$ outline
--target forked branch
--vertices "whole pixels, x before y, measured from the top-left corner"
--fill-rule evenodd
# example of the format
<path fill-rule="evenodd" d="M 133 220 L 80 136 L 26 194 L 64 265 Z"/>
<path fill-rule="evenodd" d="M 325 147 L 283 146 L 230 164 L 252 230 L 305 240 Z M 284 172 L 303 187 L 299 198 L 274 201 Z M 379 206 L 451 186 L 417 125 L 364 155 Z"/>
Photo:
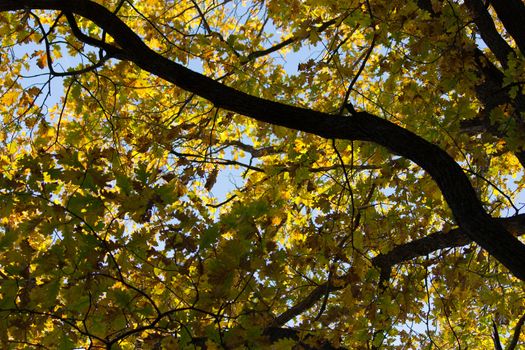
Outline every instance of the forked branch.
<path fill-rule="evenodd" d="M 145 70 L 211 102 L 217 107 L 235 112 L 257 120 L 317 135 L 329 139 L 339 139 L 369 141 L 385 147 L 391 151 L 413 161 L 430 174 L 442 192 L 458 224 L 467 235 L 508 268 L 514 276 L 525 281 L 525 245 L 505 229 L 500 223 L 493 219 L 486 213 L 469 180 L 460 167 L 444 150 L 403 128 L 368 112 L 358 112 L 350 118 L 332 115 L 251 96 L 191 70 L 162 56 L 149 48 L 136 33 L 115 14 L 100 4 L 87 0 L 0 0 L 0 11 L 8 11 L 33 9 L 54 10 L 73 13 L 91 20 L 114 39 L 119 48 L 118 58 L 130 60 Z"/>

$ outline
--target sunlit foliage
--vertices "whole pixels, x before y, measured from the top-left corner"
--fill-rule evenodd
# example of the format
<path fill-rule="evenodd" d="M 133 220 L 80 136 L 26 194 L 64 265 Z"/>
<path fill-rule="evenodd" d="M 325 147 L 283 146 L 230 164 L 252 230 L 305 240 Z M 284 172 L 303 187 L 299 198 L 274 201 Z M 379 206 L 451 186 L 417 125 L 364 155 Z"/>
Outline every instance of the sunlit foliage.
<path fill-rule="evenodd" d="M 265 123 L 247 106 L 233 108 L 209 99 L 207 86 L 189 89 L 186 81 L 163 77 L 164 61 L 151 60 L 116 36 L 111 22 L 97 22 L 89 0 L 1 0 L 0 9 L 0 347 L 4 349 L 32 348 L 183 349 L 301 348 L 394 349 L 489 349 L 499 342 L 515 349 L 525 311 L 525 290 L 522 282 L 464 233 L 432 177 L 412 160 L 369 141 L 315 136 L 301 128 Z M 481 1 L 399 0 L 255 0 L 251 1 L 181 0 L 97 0 L 119 23 L 124 24 L 160 57 L 187 67 L 245 94 L 351 119 L 363 110 L 404 128 L 444 150 L 463 169 L 485 211 L 500 221 L 515 236 L 525 232 L 525 220 L 522 216 L 525 115 L 523 25 Z M 525 7 L 520 0 L 507 0 L 518 19 Z"/>

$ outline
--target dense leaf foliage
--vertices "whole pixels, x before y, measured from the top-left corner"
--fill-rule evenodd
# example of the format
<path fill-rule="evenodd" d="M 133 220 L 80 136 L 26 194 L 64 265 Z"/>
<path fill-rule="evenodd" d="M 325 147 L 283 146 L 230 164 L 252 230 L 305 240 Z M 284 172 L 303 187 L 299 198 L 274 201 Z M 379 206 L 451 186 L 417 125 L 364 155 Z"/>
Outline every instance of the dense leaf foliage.
<path fill-rule="evenodd" d="M 460 349 L 517 348 L 525 315 L 525 247 L 518 237 L 525 233 L 525 214 L 519 214 L 523 203 L 525 152 L 525 30 L 523 1 L 359 0 L 224 0 L 0 0 L 0 268 L 0 348 L 212 349 L 265 348 L 280 349 Z"/>

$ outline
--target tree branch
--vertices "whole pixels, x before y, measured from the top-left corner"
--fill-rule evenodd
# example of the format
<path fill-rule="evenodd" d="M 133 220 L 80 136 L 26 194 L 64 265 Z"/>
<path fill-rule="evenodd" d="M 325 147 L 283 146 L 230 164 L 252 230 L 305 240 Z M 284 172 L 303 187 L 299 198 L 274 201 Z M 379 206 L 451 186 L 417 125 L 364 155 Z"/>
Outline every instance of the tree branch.
<path fill-rule="evenodd" d="M 396 247 L 387 253 L 378 255 L 371 260 L 373 266 L 380 270 L 381 280 L 387 280 L 390 276 L 390 272 L 393 267 L 398 264 L 419 257 L 424 257 L 431 253 L 441 249 L 460 247 L 473 242 L 461 228 L 456 228 L 446 232 L 440 231 L 432 233 L 427 236 Z M 305 297 L 299 302 L 275 318 L 270 325 L 276 327 L 282 326 L 295 317 L 301 314 L 312 307 L 321 300 L 327 291 L 331 293 L 345 288 L 351 283 L 354 272 L 351 270 L 344 275 L 336 277 L 337 283 L 329 281 L 318 285 Z M 525 235 L 525 213 L 507 218 L 499 218 L 495 219 L 510 232 L 517 236 Z M 525 320 L 525 314 L 523 318 Z"/>
<path fill-rule="evenodd" d="M 499 61 L 503 67 L 507 67 L 508 58 L 510 54 L 514 54 L 513 50 L 510 46 L 501 36 L 498 32 L 492 19 L 487 9 L 481 0 L 465 0 L 466 5 L 472 13 L 472 16 L 483 40 Z"/>
<path fill-rule="evenodd" d="M 492 328 L 493 326 L 492 333 L 492 337 L 494 345 L 494 349 L 497 350 L 503 350 L 498 331 L 495 321 L 493 319 L 492 324 Z"/>
<path fill-rule="evenodd" d="M 498 17 L 500 19 L 508 33 L 512 36 L 522 54 L 525 55 L 525 27 L 523 23 L 525 19 L 525 6 L 522 0 L 490 0 L 489 2 L 495 10 Z"/>
<path fill-rule="evenodd" d="M 475 89 L 478 100 L 483 104 L 483 108 L 476 119 L 462 121 L 460 126 L 468 132 L 472 130 L 476 132 L 482 132 L 486 131 L 499 138 L 506 137 L 506 131 L 502 129 L 501 123 L 494 123 L 490 118 L 490 112 L 499 105 L 511 104 L 515 110 L 512 116 L 518 126 L 523 126 L 523 120 L 520 113 L 525 112 L 525 96 L 519 92 L 513 100 L 509 95 L 509 88 L 503 86 L 504 74 L 485 56 L 481 50 L 475 49 L 474 54 L 474 58 L 482 79 L 482 81 L 476 85 Z M 519 150 L 513 152 L 519 160 L 523 167 L 525 167 L 525 150 Z"/>
<path fill-rule="evenodd" d="M 339 23 L 340 19 L 345 17 L 351 12 L 347 11 L 342 15 L 322 23 L 319 27 L 314 27 L 306 32 L 305 34 L 299 36 L 295 35 L 273 46 L 263 50 L 255 51 L 249 54 L 245 58 L 241 59 L 244 64 L 255 59 L 261 57 L 265 56 L 281 49 L 282 48 L 309 37 L 312 32 L 320 33 L 322 32 L 334 24 Z"/>
<path fill-rule="evenodd" d="M 458 224 L 466 234 L 509 269 L 513 275 L 525 281 L 525 245 L 507 231 L 498 221 L 494 220 L 486 213 L 469 180 L 460 167 L 445 151 L 404 128 L 366 112 L 358 112 L 351 118 L 331 115 L 260 98 L 241 92 L 191 70 L 158 54 L 149 48 L 135 32 L 104 6 L 88 0 L 0 0 L 0 11 L 43 9 L 71 12 L 89 19 L 112 36 L 125 55 L 118 55 L 131 61 L 143 69 L 211 102 L 217 107 L 232 111 L 261 121 L 317 135 L 327 139 L 339 139 L 369 141 L 385 147 L 391 151 L 413 161 L 430 174 L 442 192 Z"/>
<path fill-rule="evenodd" d="M 372 259 L 372 264 L 381 269 L 389 269 L 395 265 L 418 257 L 426 256 L 431 253 L 441 249 L 460 247 L 468 244 L 472 242 L 468 235 L 460 228 L 455 228 L 447 232 L 441 231 L 435 232 L 427 236 L 396 247 L 387 253 L 378 255 Z M 499 218 L 495 219 L 510 232 L 517 236 L 525 235 L 525 213 L 507 218 Z"/>
<path fill-rule="evenodd" d="M 506 350 L 515 350 L 518 344 L 521 332 L 521 330 L 525 322 L 525 314 L 523 314 L 518 321 L 514 329 L 513 335 L 510 343 L 507 345 Z"/>
<path fill-rule="evenodd" d="M 71 12 L 65 12 L 65 16 L 72 31 L 75 36 L 81 41 L 90 45 L 101 48 L 107 52 L 107 54 L 120 59 L 126 59 L 122 56 L 123 52 L 119 48 L 109 44 L 104 41 L 89 36 L 83 33 L 78 26 L 76 20 Z"/>
<path fill-rule="evenodd" d="M 475 48 L 472 53 L 477 67 L 480 80 L 475 87 L 477 98 L 482 103 L 484 108 L 480 111 L 478 118 L 471 120 L 465 120 L 461 122 L 462 129 L 469 133 L 475 133 L 488 132 L 496 137 L 501 138 L 506 137 L 506 132 L 502 130 L 498 124 L 494 124 L 490 119 L 490 113 L 495 107 L 506 104 L 511 104 L 514 108 L 516 112 L 512 115 L 519 127 L 523 126 L 523 122 L 520 113 L 525 112 L 525 97 L 519 91 L 514 99 L 510 97 L 508 87 L 503 87 L 503 81 L 504 75 L 484 54 L 481 50 Z M 489 48 L 504 67 L 506 67 L 508 56 L 513 50 L 503 39 L 494 26 L 492 18 L 480 0 L 467 0 L 465 3 L 473 14 L 474 20 L 484 40 Z M 434 11 L 430 0 L 418 0 L 418 6 L 431 14 L 432 18 L 437 18 L 442 14 Z M 525 167 L 525 150 L 517 150 L 513 152 L 519 160 L 522 166 Z"/>

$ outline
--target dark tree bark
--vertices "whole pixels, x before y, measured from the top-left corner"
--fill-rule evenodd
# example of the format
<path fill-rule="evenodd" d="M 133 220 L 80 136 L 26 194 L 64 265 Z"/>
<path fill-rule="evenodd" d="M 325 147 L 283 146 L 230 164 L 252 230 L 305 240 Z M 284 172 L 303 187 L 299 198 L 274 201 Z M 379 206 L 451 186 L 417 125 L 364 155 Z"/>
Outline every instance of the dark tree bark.
<path fill-rule="evenodd" d="M 496 123 L 490 119 L 490 113 L 495 108 L 507 104 L 511 105 L 514 109 L 512 116 L 519 127 L 522 128 L 524 124 L 521 114 L 525 111 L 525 96 L 520 92 L 512 99 L 509 94 L 509 87 L 504 87 L 504 74 L 494 63 L 490 61 L 482 51 L 476 48 L 473 54 L 481 80 L 476 87 L 476 91 L 478 99 L 483 104 L 483 108 L 476 119 L 463 121 L 462 126 L 465 131 L 473 134 L 487 132 L 498 138 L 502 139 L 506 137 L 506 133 L 500 124 Z M 475 24 L 484 42 L 497 59 L 503 68 L 507 68 L 508 64 L 508 59 L 517 55 L 514 50 L 499 33 L 489 12 L 486 5 L 480 0 L 466 0 L 465 4 L 470 11 Z M 513 151 L 523 167 L 525 167 L 525 151 L 521 149 Z"/>
<path fill-rule="evenodd" d="M 514 54 L 513 50 L 507 42 L 502 37 L 498 32 L 494 23 L 484 3 L 480 0 L 466 0 L 465 3 L 472 13 L 472 16 L 483 40 L 494 54 L 503 67 L 507 67 L 509 55 Z"/>
<path fill-rule="evenodd" d="M 263 99 L 243 93 L 191 70 L 158 54 L 147 47 L 141 39 L 116 15 L 97 3 L 87 0 L 0 0 L 0 11 L 35 9 L 57 10 L 78 15 L 89 19 L 114 38 L 118 46 L 114 47 L 83 35 L 79 39 L 101 47 L 119 59 L 125 59 L 133 62 L 143 69 L 164 79 L 181 88 L 208 100 L 218 107 L 261 121 L 317 135 L 324 138 L 369 141 L 385 147 L 391 151 L 413 161 L 430 174 L 442 192 L 458 224 L 466 234 L 510 270 L 513 275 L 525 281 L 525 246 L 499 223 L 485 212 L 468 178 L 457 163 L 442 149 L 407 130 L 367 112 L 360 112 L 350 117 L 337 116 Z"/>
<path fill-rule="evenodd" d="M 489 2 L 496 12 L 498 17 L 503 24 L 506 30 L 513 38 L 522 54 L 525 55 L 525 5 L 522 0 L 490 0 Z"/>
<path fill-rule="evenodd" d="M 449 231 L 441 231 L 432 233 L 425 237 L 397 246 L 388 252 L 374 257 L 371 261 L 373 266 L 380 270 L 381 281 L 387 281 L 390 277 L 390 272 L 395 265 L 420 257 L 424 257 L 431 253 L 444 249 L 462 247 L 473 242 L 461 228 L 455 228 Z M 349 286 L 352 280 L 350 271 L 347 275 L 339 276 L 337 284 L 328 281 L 317 286 L 306 296 L 299 302 L 275 318 L 272 326 L 280 327 L 284 325 L 289 321 L 315 305 L 324 297 L 327 292 L 332 293 L 343 289 Z M 525 214 L 521 214 L 513 217 L 494 219 L 501 223 L 505 228 L 516 236 L 520 236 L 525 235 Z"/>

